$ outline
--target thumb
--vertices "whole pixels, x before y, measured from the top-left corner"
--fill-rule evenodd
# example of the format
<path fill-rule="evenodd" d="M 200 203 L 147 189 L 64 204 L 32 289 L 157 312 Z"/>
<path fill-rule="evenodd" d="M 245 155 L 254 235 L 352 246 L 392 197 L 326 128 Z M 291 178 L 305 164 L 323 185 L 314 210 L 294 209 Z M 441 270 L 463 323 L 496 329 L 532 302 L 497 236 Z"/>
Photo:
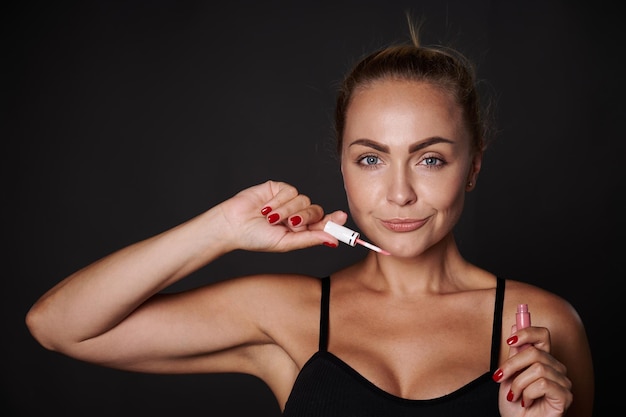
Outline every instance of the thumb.
<path fill-rule="evenodd" d="M 348 218 L 348 217 L 347 213 L 341 210 L 338 210 L 334 212 L 329 214 L 330 215 L 325 216 L 323 223 L 326 224 L 326 222 L 330 220 L 337 224 L 341 225 L 345 224 Z"/>

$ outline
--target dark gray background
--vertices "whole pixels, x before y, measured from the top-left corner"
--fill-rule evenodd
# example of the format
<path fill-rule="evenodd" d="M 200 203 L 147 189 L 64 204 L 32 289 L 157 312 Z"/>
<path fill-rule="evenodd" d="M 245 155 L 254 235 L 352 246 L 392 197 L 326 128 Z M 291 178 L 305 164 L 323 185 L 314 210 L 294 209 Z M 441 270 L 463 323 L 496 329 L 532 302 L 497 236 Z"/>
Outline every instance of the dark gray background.
<path fill-rule="evenodd" d="M 617 243 L 624 230 L 624 132 L 623 38 L 616 9 L 595 2 L 537 1 L 454 1 L 216 2 L 151 1 L 24 2 L 3 6 L 2 127 L 3 250 L 2 309 L 3 339 L 2 408 L 7 416 L 145 416 L 279 416 L 278 408 L 268 389 L 257 379 L 239 375 L 142 375 L 101 368 L 48 352 L 33 341 L 23 323 L 27 309 L 45 290 L 75 270 L 127 244 L 174 226 L 250 185 L 270 179 L 289 181 L 328 210 L 346 209 L 331 136 L 334 89 L 342 74 L 363 52 L 407 37 L 404 12 L 409 9 L 425 19 L 424 42 L 455 45 L 477 62 L 479 78 L 487 80 L 496 97 L 499 134 L 486 155 L 476 191 L 471 196 L 457 233 L 466 258 L 504 277 L 534 283 L 564 296 L 577 308 L 587 327 L 597 372 L 597 415 L 608 413 L 609 399 L 619 397 L 605 379 L 624 368 L 614 342 L 621 329 L 619 290 L 626 276 Z M 249 272 L 292 271 L 323 275 L 362 256 L 364 251 L 343 246 L 335 250 L 319 247 L 283 255 L 231 253 L 178 285 L 178 289 Z"/>

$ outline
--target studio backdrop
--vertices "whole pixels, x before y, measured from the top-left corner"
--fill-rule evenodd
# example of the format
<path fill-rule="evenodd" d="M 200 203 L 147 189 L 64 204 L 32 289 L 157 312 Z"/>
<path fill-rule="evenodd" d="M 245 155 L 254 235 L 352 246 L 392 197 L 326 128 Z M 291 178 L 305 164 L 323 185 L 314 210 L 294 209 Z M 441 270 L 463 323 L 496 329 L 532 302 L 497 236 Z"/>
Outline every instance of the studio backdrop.
<path fill-rule="evenodd" d="M 247 375 L 147 375 L 102 368 L 44 350 L 29 334 L 23 321 L 27 310 L 43 292 L 72 272 L 121 247 L 167 229 L 198 214 L 248 186 L 271 179 L 290 182 L 329 211 L 347 208 L 332 135 L 334 96 L 341 76 L 360 56 L 378 47 L 408 39 L 406 11 L 422 19 L 423 43 L 455 46 L 476 62 L 483 89 L 492 96 L 497 132 L 486 154 L 476 190 L 470 193 L 457 233 L 462 252 L 471 261 L 502 276 L 538 285 L 565 297 L 576 307 L 587 327 L 597 373 L 597 415 L 607 415 L 612 389 L 605 379 L 615 371 L 612 321 L 620 322 L 616 290 L 626 275 L 616 246 L 624 231 L 624 97 L 621 32 L 616 11 L 591 2 L 541 1 L 334 1 L 218 2 L 161 0 L 157 1 L 15 2 L 2 14 L 4 51 L 2 109 L 4 245 L 2 291 L 3 356 L 2 407 L 5 416 L 168 416 L 279 417 L 279 408 L 266 385 Z M 231 253 L 167 291 L 174 291 L 253 272 L 300 272 L 322 276 L 363 256 L 366 249 L 341 246 L 334 250 L 322 246 L 285 254 Z"/>

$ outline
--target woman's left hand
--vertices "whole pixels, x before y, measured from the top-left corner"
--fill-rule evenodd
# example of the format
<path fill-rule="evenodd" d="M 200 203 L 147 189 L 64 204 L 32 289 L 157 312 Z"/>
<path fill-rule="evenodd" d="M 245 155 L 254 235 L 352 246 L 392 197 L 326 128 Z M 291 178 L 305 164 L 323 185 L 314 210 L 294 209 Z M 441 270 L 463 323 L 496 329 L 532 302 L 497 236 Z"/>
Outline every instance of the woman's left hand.
<path fill-rule="evenodd" d="M 511 336 L 506 342 L 510 346 L 508 358 L 493 375 L 493 379 L 501 384 L 499 392 L 499 404 L 500 414 L 504 417 L 549 417 L 564 416 L 573 400 L 572 383 L 566 374 L 567 368 L 550 353 L 551 344 L 549 330 L 544 327 L 530 327 L 517 331 L 513 325 Z"/>

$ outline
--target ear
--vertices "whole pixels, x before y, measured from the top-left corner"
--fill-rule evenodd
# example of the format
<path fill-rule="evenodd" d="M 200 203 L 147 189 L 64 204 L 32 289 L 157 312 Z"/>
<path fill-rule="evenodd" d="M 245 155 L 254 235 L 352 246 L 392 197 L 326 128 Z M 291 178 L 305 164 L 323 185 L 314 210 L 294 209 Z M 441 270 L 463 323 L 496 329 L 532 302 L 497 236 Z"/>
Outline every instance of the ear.
<path fill-rule="evenodd" d="M 482 164 L 483 152 L 475 152 L 471 163 L 467 178 L 466 187 L 466 191 L 470 191 L 474 189 L 476 185 L 477 180 Z"/>

